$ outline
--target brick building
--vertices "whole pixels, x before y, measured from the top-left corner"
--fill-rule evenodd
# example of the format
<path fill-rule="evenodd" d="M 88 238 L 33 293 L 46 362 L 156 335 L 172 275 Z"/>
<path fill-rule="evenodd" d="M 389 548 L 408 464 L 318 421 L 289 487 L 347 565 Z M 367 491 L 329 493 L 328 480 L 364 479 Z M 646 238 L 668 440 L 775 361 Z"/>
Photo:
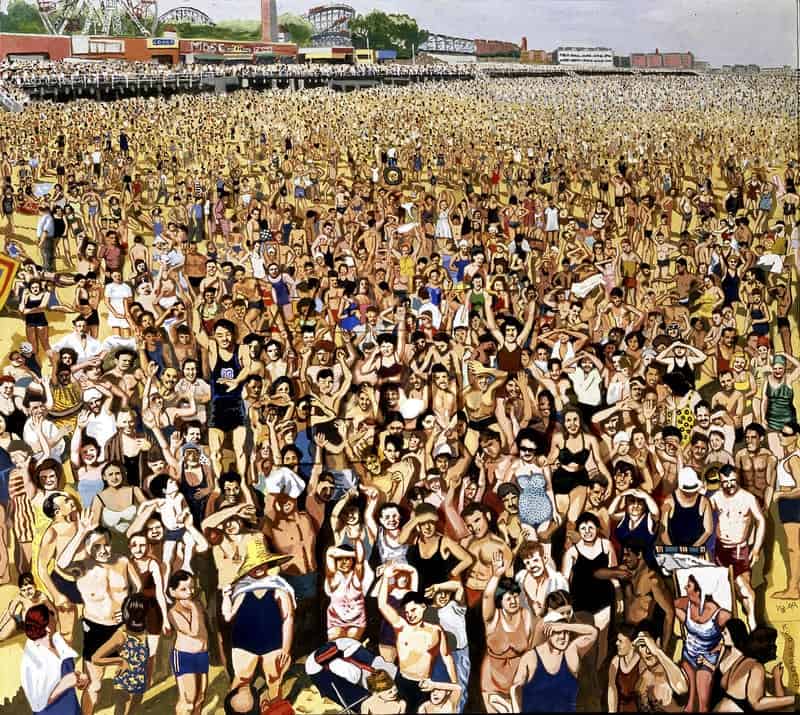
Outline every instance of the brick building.
<path fill-rule="evenodd" d="M 114 37 L 74 35 L 1 34 L 0 39 L 0 60 L 9 59 L 46 59 L 57 61 L 70 57 L 74 58 L 98 60 L 115 59 L 131 61 L 158 62 L 166 64 L 175 64 L 179 58 L 179 40 L 175 37 L 146 38 L 142 37 Z"/>
<path fill-rule="evenodd" d="M 508 56 L 513 54 L 518 55 L 520 52 L 520 48 L 516 43 L 503 41 L 491 40 L 475 39 L 476 49 L 476 53 L 478 57 L 504 56 Z"/>
<path fill-rule="evenodd" d="M 657 49 L 652 53 L 632 53 L 630 57 L 632 67 L 638 69 L 692 69 L 694 64 L 694 56 L 692 52 L 672 52 L 662 53 Z"/>
<path fill-rule="evenodd" d="M 532 50 L 523 50 L 520 54 L 520 60 L 522 63 L 533 64 L 552 64 L 553 62 L 552 53 L 539 49 Z"/>

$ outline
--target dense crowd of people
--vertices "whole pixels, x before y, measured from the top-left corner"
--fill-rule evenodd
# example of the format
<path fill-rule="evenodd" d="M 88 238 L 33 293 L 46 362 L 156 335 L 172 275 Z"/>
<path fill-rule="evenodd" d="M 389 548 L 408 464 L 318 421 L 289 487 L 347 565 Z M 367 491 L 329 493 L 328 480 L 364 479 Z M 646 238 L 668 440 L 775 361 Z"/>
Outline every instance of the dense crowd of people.
<path fill-rule="evenodd" d="M 723 77 L 480 79 L 337 94 L 324 89 L 30 104 L 23 113 L 0 115 L 2 261 L 19 265 L 2 317 L 5 353 L 0 380 L 0 583 L 17 586 L 0 621 L 0 638 L 25 642 L 19 669 L 23 693 L 34 713 L 137 712 L 169 678 L 177 714 L 200 714 L 216 686 L 224 713 L 320 712 L 328 708 L 369 713 L 793 710 L 796 706 L 767 616 L 767 601 L 800 599 L 800 428 L 795 407 L 800 368 L 795 296 L 800 236 L 796 132 L 791 79 Z"/>
<path fill-rule="evenodd" d="M 258 64 L 228 63 L 180 63 L 176 65 L 117 60 L 101 61 L 88 60 L 84 61 L 14 60 L 0 62 L 0 78 L 7 83 L 22 86 L 43 78 L 49 80 L 91 76 L 107 77 L 116 76 L 169 78 L 187 73 L 220 76 L 284 78 L 345 77 L 433 77 L 466 76 L 475 77 L 492 68 L 507 70 L 507 66 L 450 65 L 443 63 L 417 63 L 353 64 L 305 64 L 283 63 Z"/>

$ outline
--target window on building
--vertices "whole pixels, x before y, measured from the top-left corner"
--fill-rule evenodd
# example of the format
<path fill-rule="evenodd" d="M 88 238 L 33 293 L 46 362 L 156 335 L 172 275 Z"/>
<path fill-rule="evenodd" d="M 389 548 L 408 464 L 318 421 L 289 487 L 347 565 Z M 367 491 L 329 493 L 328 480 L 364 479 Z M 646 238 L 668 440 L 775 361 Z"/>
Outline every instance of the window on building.
<path fill-rule="evenodd" d="M 124 41 L 119 40 L 101 39 L 90 39 L 88 45 L 88 54 L 122 54 L 125 50 Z"/>

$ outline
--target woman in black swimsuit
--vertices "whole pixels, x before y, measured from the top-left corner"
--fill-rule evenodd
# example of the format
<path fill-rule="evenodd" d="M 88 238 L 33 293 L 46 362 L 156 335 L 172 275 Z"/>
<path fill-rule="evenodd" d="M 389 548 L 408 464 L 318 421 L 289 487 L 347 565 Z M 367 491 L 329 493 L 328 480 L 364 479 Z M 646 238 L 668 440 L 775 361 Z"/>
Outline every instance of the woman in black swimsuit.
<path fill-rule="evenodd" d="M 77 280 L 76 293 L 76 307 L 81 316 L 86 319 L 87 331 L 92 337 L 96 338 L 99 330 L 99 315 L 97 311 L 96 305 L 92 305 L 90 293 L 88 289 L 89 278 L 80 274 Z"/>
<path fill-rule="evenodd" d="M 28 283 L 21 296 L 20 303 L 22 312 L 25 318 L 27 340 L 34 347 L 34 354 L 38 354 L 40 350 L 45 353 L 50 352 L 49 335 L 49 324 L 46 316 L 50 295 L 49 291 L 44 291 L 40 280 L 34 279 Z"/>
<path fill-rule="evenodd" d="M 13 189 L 9 186 L 6 186 L 4 192 L 2 200 L 2 213 L 6 221 L 5 232 L 6 230 L 6 235 L 11 236 L 14 234 L 14 219 L 15 201 Z"/>
<path fill-rule="evenodd" d="M 455 541 L 437 532 L 439 516 L 435 506 L 423 502 L 415 508 L 413 517 L 401 530 L 398 538 L 400 542 L 409 544 L 406 554 L 406 561 L 418 571 L 418 591 L 423 594 L 431 586 L 456 578 L 471 565 L 473 560 L 470 554 Z"/>
<path fill-rule="evenodd" d="M 486 206 L 487 210 L 487 224 L 491 225 L 500 223 L 499 208 L 496 198 L 493 195 L 489 200 Z"/>
<path fill-rule="evenodd" d="M 377 338 L 378 349 L 370 358 L 366 360 L 362 368 L 362 375 L 374 374 L 375 385 L 381 387 L 389 383 L 401 385 L 405 367 L 399 360 L 396 348 L 397 339 L 393 334 L 383 333 Z"/>
<path fill-rule="evenodd" d="M 598 640 L 597 663 L 604 663 L 608 643 L 607 632 L 612 617 L 615 598 L 614 587 L 610 579 L 599 576 L 598 572 L 614 569 L 617 565 L 616 553 L 610 541 L 601 535 L 601 525 L 599 520 L 593 513 L 583 512 L 576 520 L 576 529 L 580 536 L 580 542 L 570 547 L 564 556 L 562 571 L 570 582 L 570 593 L 573 598 L 573 611 L 592 614 L 593 625 L 600 630 Z"/>
<path fill-rule="evenodd" d="M 723 651 L 719 660 L 717 672 L 720 676 L 715 679 L 715 691 L 712 695 L 712 702 L 717 701 L 716 710 L 725 711 L 752 712 L 781 710 L 794 705 L 794 695 L 785 695 L 782 681 L 773 682 L 775 696 L 767 695 L 765 685 L 768 681 L 764 667 L 766 663 L 774 661 L 777 656 L 776 643 L 777 632 L 771 627 L 758 627 L 748 634 L 746 625 L 740 619 L 730 619 L 724 627 L 722 641 Z"/>
<path fill-rule="evenodd" d="M 595 437 L 583 431 L 580 410 L 575 407 L 568 407 L 564 412 L 564 432 L 553 437 L 549 460 L 551 464 L 558 462 L 558 467 L 553 471 L 552 484 L 558 510 L 562 517 L 566 515 L 571 505 L 583 504 L 584 499 L 589 482 L 589 475 L 586 464 L 591 457 L 599 472 L 611 483 L 611 477 L 600 455 L 599 444 Z"/>
<path fill-rule="evenodd" d="M 797 196 L 793 194 L 787 194 L 786 198 L 784 199 L 783 210 L 784 219 L 786 223 L 794 223 L 794 217 L 797 211 L 797 204 L 798 206 Z M 791 197 L 794 201 L 787 200 Z"/>

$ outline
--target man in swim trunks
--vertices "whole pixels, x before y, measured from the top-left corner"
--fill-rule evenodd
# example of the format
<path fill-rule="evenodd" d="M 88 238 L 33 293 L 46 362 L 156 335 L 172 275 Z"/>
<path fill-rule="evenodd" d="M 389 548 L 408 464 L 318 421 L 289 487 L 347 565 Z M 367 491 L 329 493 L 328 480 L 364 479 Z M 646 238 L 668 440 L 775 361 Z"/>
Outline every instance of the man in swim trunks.
<path fill-rule="evenodd" d="M 76 584 L 84 605 L 82 621 L 83 631 L 83 656 L 85 672 L 89 678 L 89 683 L 83 695 L 81 705 L 82 712 L 93 715 L 101 687 L 104 668 L 91 663 L 94 653 L 118 630 L 121 619 L 122 605 L 128 595 L 141 590 L 141 581 L 137 570 L 126 556 L 116 556 L 112 553 L 110 532 L 104 527 L 93 528 L 91 516 L 87 513 L 80 518 L 74 535 L 66 545 L 57 560 L 56 565 L 61 572 L 75 570 Z M 85 558 L 78 560 L 77 555 L 82 548 L 85 552 Z"/>

